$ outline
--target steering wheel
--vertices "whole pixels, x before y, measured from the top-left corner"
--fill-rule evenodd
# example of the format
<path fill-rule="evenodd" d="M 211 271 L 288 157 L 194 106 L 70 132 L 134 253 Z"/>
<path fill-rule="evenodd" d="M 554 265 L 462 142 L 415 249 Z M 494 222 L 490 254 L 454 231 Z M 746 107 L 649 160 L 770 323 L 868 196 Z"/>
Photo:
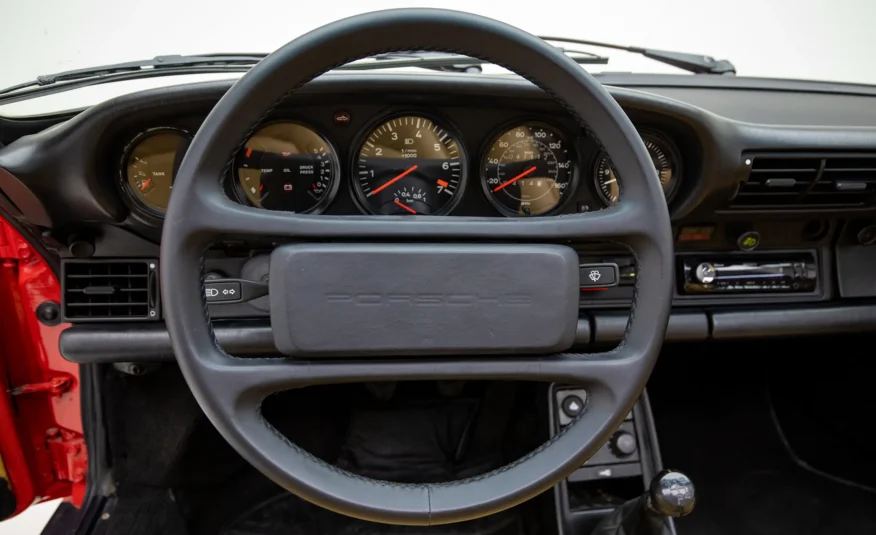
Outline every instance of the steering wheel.
<path fill-rule="evenodd" d="M 591 457 L 623 420 L 643 390 L 661 348 L 671 304 L 673 246 L 668 212 L 660 183 L 641 138 L 621 108 L 594 78 L 556 48 L 521 30 L 490 19 L 460 12 L 428 9 L 401 9 L 369 13 L 335 22 L 297 38 L 257 64 L 225 93 L 199 129 L 177 174 L 161 241 L 161 282 L 165 319 L 179 366 L 196 400 L 223 437 L 253 466 L 285 489 L 315 504 L 346 515 L 377 522 L 414 525 L 442 524 L 480 518 L 522 503 L 553 486 Z M 236 151 L 280 102 L 307 82 L 336 67 L 373 54 L 404 50 L 434 50 L 475 56 L 518 73 L 557 100 L 606 150 L 624 184 L 619 203 L 598 212 L 539 218 L 487 218 L 432 216 L 316 216 L 264 210 L 232 202 L 220 187 Z M 273 392 L 329 383 L 433 379 L 488 379 L 549 381 L 586 386 L 590 394 L 585 411 L 553 438 L 523 458 L 487 474 L 449 483 L 403 484 L 367 479 L 327 464 L 289 441 L 260 416 L 260 403 Z M 549 288 L 548 297 L 561 300 L 559 313 L 533 292 L 532 308 L 496 307 L 465 318 L 473 323 L 465 349 L 435 346 L 436 337 L 421 341 L 413 337 L 400 347 L 383 346 L 360 352 L 350 343 L 349 354 L 335 346 L 326 359 L 317 345 L 288 343 L 291 335 L 307 336 L 313 326 L 293 306 L 299 298 L 316 307 L 327 307 L 322 294 L 305 295 L 309 287 L 324 288 L 330 276 L 348 273 L 359 260 L 381 268 L 385 253 L 411 268 L 418 267 L 402 250 L 408 244 L 422 254 L 448 246 L 451 254 L 472 259 L 471 269 L 448 277 L 467 287 L 485 282 L 479 270 L 500 261 L 542 266 L 562 280 Z M 272 253 L 270 287 L 272 325 L 278 348 L 288 356 L 271 359 L 247 359 L 228 356 L 215 341 L 208 317 L 201 278 L 206 248 L 219 240 L 267 237 L 291 243 Z M 624 244 L 634 252 L 638 268 L 634 301 L 623 342 L 611 352 L 592 354 L 558 353 L 572 346 L 578 299 L 578 260 L 571 248 L 555 244 L 572 240 L 603 240 Z M 526 317 L 537 320 L 542 313 L 562 318 L 554 332 L 517 352 L 495 343 L 495 326 L 506 320 L 526 331 Z M 360 314 L 354 303 L 340 308 L 339 318 L 354 314 L 356 322 L 331 321 L 322 327 L 346 340 L 375 331 L 386 318 Z M 514 269 L 514 283 L 524 287 L 537 277 Z M 425 306 L 414 310 L 413 319 L 435 319 Z M 413 271 L 389 283 L 404 284 Z"/>

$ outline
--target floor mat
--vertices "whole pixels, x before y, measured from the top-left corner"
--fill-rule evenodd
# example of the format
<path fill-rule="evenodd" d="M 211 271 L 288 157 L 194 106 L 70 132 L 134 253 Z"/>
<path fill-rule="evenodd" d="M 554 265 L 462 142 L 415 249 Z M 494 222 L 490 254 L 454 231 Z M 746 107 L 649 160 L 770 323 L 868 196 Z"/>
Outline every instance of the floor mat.
<path fill-rule="evenodd" d="M 786 451 L 773 424 L 762 365 L 728 347 L 728 355 L 716 354 L 714 348 L 707 354 L 663 355 L 649 389 L 665 466 L 685 471 L 691 478 L 697 489 L 697 508 L 690 517 L 679 519 L 676 524 L 679 535 L 823 535 L 876 533 L 876 495 L 816 475 L 798 466 Z"/>
<path fill-rule="evenodd" d="M 95 535 L 151 535 L 159 533 L 163 535 L 187 535 L 188 531 L 171 492 L 165 490 L 142 487 L 133 487 L 128 489 L 121 495 L 112 499 L 106 511 L 91 533 Z"/>
<path fill-rule="evenodd" d="M 515 509 L 472 521 L 442 526 L 421 527 L 413 526 L 394 526 L 363 521 L 337 514 L 310 504 L 292 495 L 284 494 L 257 506 L 233 522 L 229 527 L 222 531 L 222 535 L 314 535 L 318 534 L 347 535 L 506 535 L 520 535 L 524 534 L 521 518 Z"/>

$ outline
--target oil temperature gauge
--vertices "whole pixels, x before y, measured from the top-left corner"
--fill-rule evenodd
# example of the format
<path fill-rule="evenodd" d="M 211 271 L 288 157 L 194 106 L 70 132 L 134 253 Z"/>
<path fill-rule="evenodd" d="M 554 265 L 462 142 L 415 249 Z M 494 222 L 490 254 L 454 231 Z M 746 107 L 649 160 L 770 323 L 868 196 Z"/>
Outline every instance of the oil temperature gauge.
<path fill-rule="evenodd" d="M 241 199 L 261 208 L 302 213 L 319 213 L 331 203 L 338 187 L 339 163 L 337 155 L 329 141 L 311 128 L 295 122 L 285 121 L 267 125 L 254 134 L 241 149 L 235 159 L 238 192 Z"/>

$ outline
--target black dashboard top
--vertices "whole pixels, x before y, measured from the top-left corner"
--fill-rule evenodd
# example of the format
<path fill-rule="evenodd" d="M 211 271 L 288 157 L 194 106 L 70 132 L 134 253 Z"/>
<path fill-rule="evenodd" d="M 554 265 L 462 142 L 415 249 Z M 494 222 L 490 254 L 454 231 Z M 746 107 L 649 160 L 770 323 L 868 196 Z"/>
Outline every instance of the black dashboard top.
<path fill-rule="evenodd" d="M 815 290 L 793 295 L 676 296 L 675 306 L 691 310 L 713 305 L 786 306 L 790 303 L 829 302 L 840 297 L 876 297 L 871 278 L 859 267 L 874 255 L 857 237 L 876 222 L 873 193 L 876 173 L 849 168 L 865 186 L 870 200 L 854 205 L 736 207 L 734 199 L 750 180 L 758 159 L 826 167 L 836 156 L 869 163 L 876 153 L 876 89 L 866 86 L 726 77 L 607 74 L 599 76 L 642 134 L 656 136 L 665 155 L 677 162 L 668 207 L 675 229 L 679 268 L 688 260 L 738 253 L 738 237 L 753 230 L 762 236 L 757 254 L 815 255 L 820 279 Z M 515 126 L 532 126 L 524 138 L 569 149 L 566 160 L 553 149 L 557 183 L 565 181 L 562 165 L 569 161 L 569 179 L 554 208 L 533 216 L 548 217 L 605 207 L 612 186 L 599 180 L 601 157 L 598 142 L 576 125 L 560 106 L 530 83 L 517 77 L 442 73 L 348 73 L 323 75 L 291 96 L 269 117 L 268 124 L 296 123 L 313 130 L 336 159 L 332 177 L 320 170 L 321 159 L 315 160 L 313 185 L 333 183 L 337 189 L 317 204 L 322 213 L 340 215 L 371 213 L 356 186 L 361 171 L 360 152 L 374 130 L 403 117 L 429 118 L 435 127 L 451 135 L 466 164 L 448 214 L 514 219 L 522 215 L 490 197 L 490 191 L 530 169 L 528 164 L 499 177 L 500 142 L 515 143 Z M 25 119 L 0 119 L 0 140 L 9 146 L 0 149 L 0 208 L 43 233 L 61 258 L 75 257 L 69 244 L 83 236 L 94 243 L 95 258 L 157 258 L 163 218 L 140 207 L 125 183 L 130 150 L 145 133 L 166 129 L 194 134 L 232 82 L 213 82 L 174 86 L 128 94 L 78 112 Z M 634 268 L 624 251 L 601 244 L 574 244 L 585 262 L 617 263 L 622 284 L 601 292 L 582 292 L 582 307 L 615 309 L 628 307 Z M 208 256 L 207 271 L 248 277 L 273 244 L 228 244 Z M 241 155 L 229 154 L 229 170 L 221 179 L 230 198 L 242 203 L 273 202 L 242 190 Z M 257 303 L 214 307 L 213 318 L 239 318 L 266 313 Z M 406 176 L 397 185 L 409 188 L 409 195 L 384 199 L 412 206 L 420 199 Z M 449 150 L 440 149 L 448 158 L 435 161 L 439 169 L 454 162 Z M 256 154 L 266 147 L 243 144 Z M 442 187 L 435 176 L 430 194 Z M 416 161 L 383 181 L 400 175 Z M 260 171 L 278 166 L 258 165 Z"/>
<path fill-rule="evenodd" d="M 598 142 L 576 126 L 558 105 L 532 84 L 516 77 L 430 73 L 345 73 L 324 75 L 295 93 L 269 118 L 273 121 L 295 121 L 312 129 L 335 151 L 337 191 L 323 208 L 327 214 L 357 214 L 370 211 L 363 201 L 355 173 L 373 171 L 353 165 L 369 131 L 388 118 L 404 116 L 432 118 L 455 139 L 464 156 L 458 197 L 449 215 L 509 216 L 489 193 L 485 156 L 500 134 L 519 125 L 541 124 L 571 151 L 569 190 L 546 215 L 598 209 L 610 202 L 608 186 L 599 181 L 601 155 Z M 653 77 L 653 87 L 645 86 L 648 76 L 602 76 L 604 83 L 627 81 L 637 88 L 608 87 L 641 132 L 655 136 L 667 157 L 679 160 L 668 206 L 676 223 L 738 218 L 741 212 L 726 210 L 750 170 L 750 153 L 760 151 L 831 152 L 856 153 L 876 150 L 876 118 L 867 118 L 874 106 L 854 106 L 875 97 L 855 90 L 828 94 L 826 85 L 814 87 L 787 82 L 787 86 L 731 82 L 711 88 L 724 77 Z M 142 210 L 124 179 L 132 141 L 153 129 L 170 128 L 192 133 L 230 85 L 228 81 L 167 87 L 130 94 L 102 103 L 72 116 L 50 120 L 31 119 L 29 124 L 41 126 L 0 151 L 0 167 L 7 170 L 0 185 L 9 202 L 35 224 L 56 228 L 85 223 L 118 225 L 156 242 L 160 234 L 160 212 Z M 228 195 L 243 202 L 259 202 L 240 188 L 241 179 L 232 168 L 225 180 Z M 808 98 L 824 105 L 802 106 Z M 25 121 L 3 121 L 21 128 Z M 678 80 L 695 78 L 689 87 Z M 760 212 L 746 217 L 776 216 Z M 784 211 L 777 217 L 788 217 L 794 211 Z M 706 87 L 696 83 L 708 79 Z M 873 212 L 870 204 L 862 212 Z"/>

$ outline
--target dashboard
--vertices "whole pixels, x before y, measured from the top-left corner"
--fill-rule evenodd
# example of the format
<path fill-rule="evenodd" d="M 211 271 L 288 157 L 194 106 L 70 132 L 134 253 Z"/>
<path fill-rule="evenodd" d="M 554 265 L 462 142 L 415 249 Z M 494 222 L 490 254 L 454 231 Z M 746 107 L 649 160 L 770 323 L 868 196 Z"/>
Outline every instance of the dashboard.
<path fill-rule="evenodd" d="M 876 265 L 876 115 L 876 91 L 866 87 L 729 77 L 612 75 L 601 79 L 642 136 L 665 194 L 675 236 L 676 283 L 667 340 L 705 340 L 853 331 L 876 328 L 876 281 L 867 266 Z M 596 138 L 539 89 L 519 77 L 444 73 L 341 73 L 324 75 L 290 96 L 243 137 L 217 182 L 232 201 L 257 208 L 326 216 L 370 217 L 407 216 L 493 217 L 512 225 L 521 218 L 551 218 L 603 209 L 623 198 L 623 183 Z M 87 262 L 132 261 L 125 274 L 157 263 L 164 215 L 176 172 L 195 133 L 230 85 L 229 81 L 181 85 L 129 94 L 85 110 L 26 120 L 0 119 L 0 167 L 0 208 L 29 229 L 57 259 L 60 276 L 104 273 Z M 595 278 L 580 289 L 579 345 L 614 343 L 623 335 L 635 287 L 636 264 L 629 251 L 612 243 L 576 243 L 584 279 Z M 64 338 L 79 341 L 72 358 L 94 358 L 112 328 L 92 324 L 125 320 L 153 339 L 128 348 L 135 353 L 153 342 L 166 357 L 168 348 L 157 291 L 147 279 L 143 290 L 154 297 L 142 309 L 117 305 L 72 320 Z M 283 241 L 266 235 L 246 242 L 217 242 L 204 260 L 206 278 L 264 280 L 270 251 Z M 270 324 L 223 327 L 221 321 L 268 321 L 266 297 L 246 303 L 208 305 L 219 336 L 244 355 L 270 352 Z"/>
<path fill-rule="evenodd" d="M 609 156 L 600 148 L 597 140 L 556 112 L 472 108 L 464 106 L 370 106 L 341 102 L 333 104 L 275 113 L 245 139 L 232 159 L 222 183 L 228 196 L 240 203 L 265 209 L 312 214 L 356 215 L 472 215 L 490 217 L 536 217 L 597 210 L 616 203 L 622 191 L 622 179 L 616 175 Z M 203 116 L 146 122 L 122 133 L 124 148 L 110 150 L 117 153 L 118 194 L 134 217 L 148 224 L 158 224 L 165 212 L 172 190 L 173 178 Z M 657 118 L 640 122 L 641 133 L 669 202 L 682 187 L 685 167 L 695 178 L 698 147 L 680 125 L 664 124 Z M 687 149 L 683 154 L 675 139 Z"/>

